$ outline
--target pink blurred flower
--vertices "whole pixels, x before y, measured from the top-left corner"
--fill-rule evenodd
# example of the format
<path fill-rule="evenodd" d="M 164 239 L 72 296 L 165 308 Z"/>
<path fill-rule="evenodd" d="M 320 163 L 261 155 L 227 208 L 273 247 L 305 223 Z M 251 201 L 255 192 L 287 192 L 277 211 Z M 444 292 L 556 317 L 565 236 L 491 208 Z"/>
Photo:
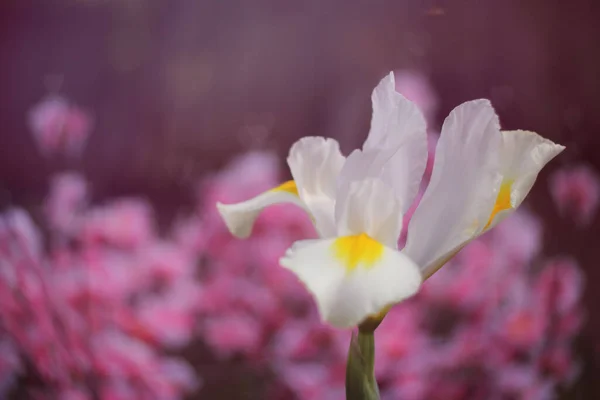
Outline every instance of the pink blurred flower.
<path fill-rule="evenodd" d="M 252 357 L 256 356 L 260 348 L 262 337 L 262 330 L 259 321 L 248 316 L 242 315 L 236 315 L 232 312 L 220 318 L 210 319 L 205 321 L 203 329 L 205 339 L 213 348 L 217 354 L 223 357 L 228 357 L 234 354 L 239 353 Z"/>
<path fill-rule="evenodd" d="M 531 214 L 527 212 L 520 212 L 513 214 L 493 229 L 489 234 L 493 239 L 490 243 L 498 253 L 505 257 L 512 263 L 525 264 L 529 264 L 539 252 L 541 248 L 542 234 L 542 228 L 540 222 Z"/>
<path fill-rule="evenodd" d="M 190 254 L 200 254 L 206 251 L 207 243 L 209 239 L 209 231 L 205 227 L 199 216 L 195 215 L 185 217 L 180 217 L 175 221 L 171 234 L 175 243 L 184 251 L 188 252 Z"/>
<path fill-rule="evenodd" d="M 536 292 L 540 293 L 545 302 L 547 307 L 551 307 L 550 311 L 554 311 L 560 315 L 564 315 L 575 311 L 579 305 L 584 287 L 584 277 L 578 265 L 573 259 L 567 258 L 560 258 L 558 259 L 550 260 L 544 267 L 540 273 L 536 282 Z"/>
<path fill-rule="evenodd" d="M 123 247 L 137 247 L 148 242 L 155 234 L 152 216 L 152 211 L 148 203 L 139 199 L 123 199 L 113 202 L 103 207 L 99 207 L 92 210 L 86 215 L 83 224 L 83 234 L 86 240 L 101 241 L 113 245 Z"/>
<path fill-rule="evenodd" d="M 376 360 L 375 369 L 376 375 L 379 379 L 392 377 L 402 370 L 402 366 L 415 361 L 411 359 L 425 347 L 426 336 L 419 334 L 420 315 L 414 307 L 397 307 L 391 310 L 378 329 L 376 340 Z"/>
<path fill-rule="evenodd" d="M 137 315 L 139 322 L 137 327 L 137 331 L 144 339 L 149 340 L 154 339 L 153 343 L 159 343 L 170 348 L 176 348 L 181 347 L 190 341 L 195 330 L 196 321 L 194 317 L 194 313 L 190 311 L 189 306 L 195 304 L 195 299 L 191 296 L 187 297 L 176 302 L 172 300 L 171 296 L 157 296 L 145 300 L 138 306 Z M 181 304 L 182 300 L 186 303 Z"/>
<path fill-rule="evenodd" d="M 4 240 L 4 245 L 8 247 L 8 243 L 13 241 L 18 244 L 5 250 L 11 253 L 15 257 L 21 257 L 28 256 L 37 259 L 42 256 L 42 238 L 38 230 L 38 228 L 25 210 L 18 208 L 14 208 L 5 212 L 4 215 L 0 214 L 0 238 Z"/>
<path fill-rule="evenodd" d="M 425 377 L 424 371 L 413 371 L 415 372 L 401 373 L 394 377 L 389 389 L 383 392 L 382 399 L 387 400 L 401 399 L 412 400 L 418 400 L 427 398 L 428 389 L 431 384 L 431 380 L 423 378 Z"/>
<path fill-rule="evenodd" d="M 0 340 L 0 399 L 14 383 L 16 379 L 17 373 L 21 372 L 23 368 L 18 352 L 18 348 L 14 345 L 12 341 L 5 338 Z M 2 335 L 2 331 L 0 328 L 0 335 Z"/>
<path fill-rule="evenodd" d="M 547 324 L 546 317 L 538 314 L 533 310 L 519 310 L 508 315 L 503 328 L 503 336 L 513 344 L 523 347 L 534 346 L 541 336 L 543 337 Z"/>
<path fill-rule="evenodd" d="M 43 253 L 37 229 L 25 211 L 12 210 L 0 215 L 0 307 L 0 343 L 13 343 L 20 361 L 16 365 L 5 350 L 0 358 L 0 367 L 7 378 L 23 372 L 20 359 L 24 357 L 48 387 L 50 398 L 91 398 L 90 392 L 100 396 L 101 400 L 113 398 L 144 398 L 151 396 L 167 399 L 181 398 L 181 393 L 197 387 L 195 375 L 188 365 L 162 354 L 161 346 L 179 346 L 191 339 L 195 329 L 195 307 L 198 301 L 199 284 L 191 280 L 195 266 L 187 252 L 165 242 L 147 243 L 141 252 L 136 248 L 115 249 L 112 244 L 133 244 L 109 230 L 104 242 L 82 240 L 76 248 L 66 247 L 59 241 L 50 241 L 50 253 L 56 249 L 57 255 Z M 151 283 L 154 278 L 164 283 L 159 294 Z M 66 199 L 79 199 L 82 192 L 75 190 Z M 48 397 L 31 389 L 29 396 Z M 94 388 L 89 387 L 89 378 L 95 381 Z"/>
<path fill-rule="evenodd" d="M 550 316 L 545 310 L 545 303 L 536 295 L 537 293 L 532 290 L 527 277 L 519 277 L 507 291 L 507 295 L 501 310 L 502 314 L 498 321 L 496 328 L 498 337 L 510 344 L 516 352 L 520 349 L 536 349 L 541 345 L 540 338 L 544 337 L 545 334 L 549 328 L 550 320 Z"/>
<path fill-rule="evenodd" d="M 43 100 L 32 109 L 29 114 L 29 124 L 40 151 L 45 155 L 54 155 L 58 153 L 63 153 L 70 156 L 76 156 L 80 155 L 86 142 L 93 125 L 92 119 L 88 114 L 78 107 L 72 105 L 65 99 L 59 96 L 49 96 Z"/>
<path fill-rule="evenodd" d="M 600 180 L 596 172 L 590 167 L 581 165 L 562 169 L 555 172 L 550 179 L 550 190 L 554 201 L 557 206 L 560 213 L 568 215 L 573 218 L 577 224 L 583 226 L 588 225 L 592 222 L 596 212 L 600 198 Z"/>
<path fill-rule="evenodd" d="M 165 348 L 180 348 L 196 338 L 205 342 L 218 358 L 240 357 L 258 369 L 267 368 L 300 399 L 344 399 L 344 370 L 350 334 L 321 324 L 314 302 L 294 275 L 279 266 L 278 260 L 294 240 L 315 236 L 314 228 L 304 213 L 289 205 L 271 208 L 258 217 L 252 237 L 245 242 L 232 239 L 213 205 L 215 199 L 240 200 L 281 183 L 276 158 L 269 153 L 250 153 L 199 184 L 199 205 L 190 215 L 180 215 L 172 228 L 159 235 L 149 203 L 138 199 L 118 199 L 94 208 L 85 202 L 85 182 L 74 174 L 57 177 L 45 208 L 51 230 L 46 251 L 38 229 L 24 210 L 14 210 L 0 216 L 0 257 L 9 263 L 0 263 L 0 343 L 8 343 L 15 351 L 0 354 L 0 372 L 15 377 L 22 372 L 21 355 L 26 355 L 49 386 L 75 399 L 93 392 L 102 400 L 147 398 L 150 393 L 163 399 L 179 398 L 202 383 L 185 361 L 166 356 Z M 426 282 L 419 295 L 390 311 L 376 333 L 376 371 L 383 399 L 498 399 L 508 396 L 536 399 L 546 399 L 557 385 L 570 383 L 580 369 L 570 346 L 583 321 L 581 302 L 583 279 L 576 263 L 568 259 L 544 260 L 541 251 L 541 224 L 523 208 L 492 231 L 467 246 L 447 266 Z M 53 239 L 68 226 L 72 243 Z M 86 378 L 101 376 L 95 388 L 85 386 Z M 532 274 L 532 260 L 540 260 L 540 273 Z"/>
<path fill-rule="evenodd" d="M 329 371 L 328 366 L 318 363 L 308 363 L 306 364 L 299 364 L 281 365 L 276 368 L 280 371 L 281 378 L 294 392 L 298 398 L 307 400 L 314 399 L 324 399 L 328 397 L 322 397 L 323 392 L 327 385 L 327 376 Z"/>
<path fill-rule="evenodd" d="M 87 190 L 87 183 L 83 177 L 79 174 L 74 172 L 67 172 L 53 177 L 50 188 L 50 192 L 46 200 L 46 216 L 49 227 L 58 233 L 70 236 L 74 235 L 79 228 L 83 208 L 86 204 Z"/>
<path fill-rule="evenodd" d="M 521 366 L 511 365 L 498 372 L 497 383 L 507 395 L 526 400 L 545 400 L 553 398 L 553 386 L 551 381 L 545 380 L 539 372 L 526 367 Z"/>

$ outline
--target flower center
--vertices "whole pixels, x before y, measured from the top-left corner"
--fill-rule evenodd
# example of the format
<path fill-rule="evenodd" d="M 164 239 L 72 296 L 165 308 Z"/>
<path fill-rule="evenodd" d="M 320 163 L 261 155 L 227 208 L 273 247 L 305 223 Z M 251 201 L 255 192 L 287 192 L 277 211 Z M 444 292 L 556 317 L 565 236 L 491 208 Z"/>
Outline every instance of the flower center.
<path fill-rule="evenodd" d="M 294 180 L 289 180 L 278 186 L 272 189 L 272 191 L 284 191 L 295 195 L 298 196 L 298 192 L 296 184 Z"/>
<path fill-rule="evenodd" d="M 348 272 L 353 271 L 356 267 L 361 266 L 368 268 L 374 266 L 382 257 L 384 250 L 384 246 L 366 234 L 362 233 L 358 235 L 347 236 L 336 239 L 332 247 L 335 258 L 342 262 Z"/>

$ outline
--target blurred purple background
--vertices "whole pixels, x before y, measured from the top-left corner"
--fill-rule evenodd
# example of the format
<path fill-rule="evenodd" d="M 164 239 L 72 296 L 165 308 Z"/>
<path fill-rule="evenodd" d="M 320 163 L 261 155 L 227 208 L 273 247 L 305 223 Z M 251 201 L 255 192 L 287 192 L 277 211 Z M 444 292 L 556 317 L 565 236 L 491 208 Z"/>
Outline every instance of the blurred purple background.
<path fill-rule="evenodd" d="M 389 70 L 412 69 L 427 75 L 440 98 L 432 129 L 437 131 L 447 113 L 460 102 L 477 98 L 491 98 L 505 129 L 529 129 L 568 147 L 541 175 L 528 200 L 529 209 L 543 220 L 545 255 L 571 254 L 577 260 L 587 280 L 583 303 L 590 311 L 576 345 L 583 363 L 582 374 L 564 396 L 575 399 L 600 398 L 600 388 L 596 376 L 600 369 L 600 318 L 593 312 L 600 299 L 595 290 L 600 280 L 598 237 L 600 232 L 597 215 L 584 228 L 559 215 L 551 197 L 548 176 L 562 167 L 584 164 L 600 170 L 600 127 L 600 57 L 598 52 L 600 7 L 593 1 L 389 1 L 373 3 L 354 1 L 322 1 L 286 2 L 270 0 L 245 1 L 111 0 L 7 0 L 0 5 L 0 207 L 20 205 L 35 215 L 48 191 L 49 178 L 63 169 L 75 169 L 84 174 L 93 188 L 93 201 L 132 194 L 149 198 L 160 224 L 168 224 L 177 213 L 195 207 L 195 192 L 190 189 L 201 176 L 224 167 L 237 154 L 250 150 L 274 150 L 283 158 L 292 142 L 307 134 L 338 138 L 345 152 L 361 144 L 370 127 L 370 91 Z M 27 122 L 27 112 L 45 96 L 56 91 L 92 114 L 96 124 L 80 159 L 46 158 L 38 152 Z"/>

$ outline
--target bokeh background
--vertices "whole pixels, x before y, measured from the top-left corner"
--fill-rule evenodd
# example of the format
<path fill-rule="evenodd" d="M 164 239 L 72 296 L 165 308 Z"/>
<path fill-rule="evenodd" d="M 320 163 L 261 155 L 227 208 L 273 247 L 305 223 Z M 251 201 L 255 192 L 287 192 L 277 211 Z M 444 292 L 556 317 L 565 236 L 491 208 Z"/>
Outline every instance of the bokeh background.
<path fill-rule="evenodd" d="M 207 398 L 237 399 L 340 398 L 343 388 L 343 359 L 349 335 L 320 326 L 312 303 L 290 277 L 277 271 L 276 260 L 293 240 L 314 234 L 304 218 L 289 208 L 277 209 L 260 220 L 255 240 L 244 244 L 229 237 L 214 211 L 214 200 L 239 201 L 289 177 L 283 161 L 290 145 L 301 136 L 316 135 L 338 138 L 345 153 L 361 144 L 369 130 L 371 89 L 392 69 L 405 85 L 397 88 L 426 108 L 433 142 L 447 112 L 464 100 L 490 98 L 505 129 L 530 129 L 568 148 L 542 172 L 522 212 L 496 235 L 483 238 L 417 298 L 382 326 L 380 381 L 388 399 L 553 399 L 599 399 L 600 320 L 594 311 L 600 302 L 596 288 L 600 280 L 597 215 L 600 113 L 599 6 L 593 1 L 329 1 L 37 0 L 7 0 L 0 3 L 0 206 L 2 210 L 3 277 L 0 331 L 0 398 Z M 515 260 L 514 236 L 531 245 Z M 507 284 L 490 292 L 475 276 L 491 285 L 507 279 Z M 514 329 L 509 316 L 528 314 Z M 72 121 L 53 131 L 53 118 Z M 477 336 L 480 350 L 463 348 Z M 449 310 L 438 307 L 454 298 Z M 493 362 L 484 358 L 493 347 Z"/>

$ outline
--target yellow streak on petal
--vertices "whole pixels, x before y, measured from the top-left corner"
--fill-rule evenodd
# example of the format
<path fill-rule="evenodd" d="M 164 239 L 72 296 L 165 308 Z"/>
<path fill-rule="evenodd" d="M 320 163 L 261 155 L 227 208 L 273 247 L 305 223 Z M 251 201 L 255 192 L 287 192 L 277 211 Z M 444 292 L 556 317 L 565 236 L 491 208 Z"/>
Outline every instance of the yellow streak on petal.
<path fill-rule="evenodd" d="M 512 186 L 515 180 L 509 179 L 504 179 L 502 183 L 492 212 L 484 229 L 488 228 L 497 214 L 502 211 L 507 210 L 512 208 L 511 200 L 511 196 Z"/>
<path fill-rule="evenodd" d="M 289 180 L 278 186 L 270 190 L 273 191 L 284 191 L 292 194 L 298 196 L 298 192 L 296 184 L 294 180 Z"/>
<path fill-rule="evenodd" d="M 350 272 L 359 266 L 369 268 L 374 266 L 382 257 L 384 250 L 384 246 L 363 232 L 362 234 L 337 238 L 332 246 L 334 257 L 343 263 L 348 272 Z"/>

